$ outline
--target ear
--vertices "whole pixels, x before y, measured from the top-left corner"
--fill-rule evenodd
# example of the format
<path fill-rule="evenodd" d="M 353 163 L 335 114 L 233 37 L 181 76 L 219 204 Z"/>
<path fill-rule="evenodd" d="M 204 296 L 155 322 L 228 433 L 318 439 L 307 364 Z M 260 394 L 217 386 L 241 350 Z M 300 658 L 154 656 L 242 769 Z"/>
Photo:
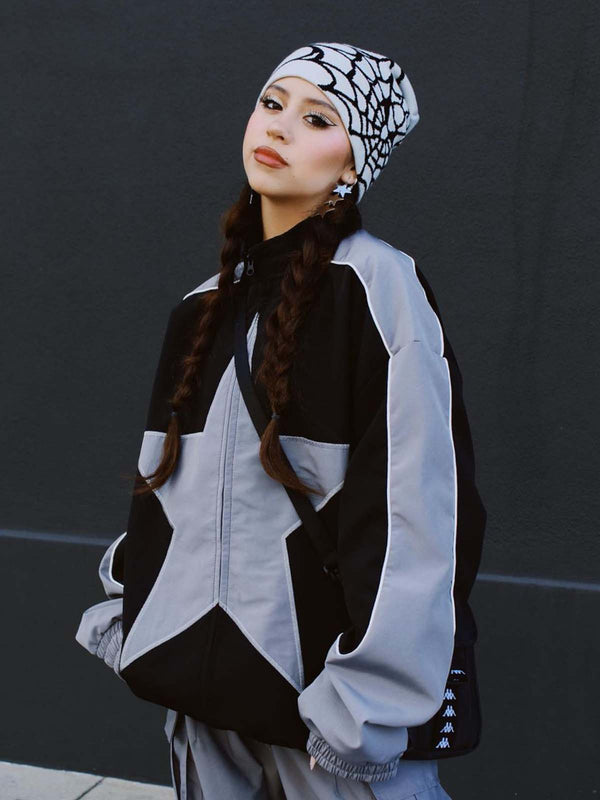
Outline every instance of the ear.
<path fill-rule="evenodd" d="M 341 177 L 341 181 L 347 184 L 354 184 L 357 179 L 355 168 L 353 165 L 345 169 Z"/>

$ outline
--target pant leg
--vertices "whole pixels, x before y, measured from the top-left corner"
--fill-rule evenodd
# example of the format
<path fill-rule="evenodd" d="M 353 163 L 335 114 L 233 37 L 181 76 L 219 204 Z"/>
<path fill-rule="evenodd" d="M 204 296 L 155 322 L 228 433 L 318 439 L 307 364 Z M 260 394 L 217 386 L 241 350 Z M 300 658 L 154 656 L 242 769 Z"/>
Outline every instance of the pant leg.
<path fill-rule="evenodd" d="M 240 800 L 452 800 L 439 783 L 438 761 L 401 761 L 395 778 L 384 781 L 366 782 L 343 778 L 328 772 L 318 765 L 310 771 L 310 755 L 298 749 L 266 744 L 230 731 L 212 728 L 192 718 L 169 711 L 165 730 L 172 743 L 172 770 L 177 800 L 223 800 L 226 796 Z"/>
<path fill-rule="evenodd" d="M 242 737 L 246 745 L 253 753 L 259 762 L 262 764 L 269 800 L 287 800 L 272 750 L 272 745 L 265 743 L 246 737 Z"/>
<path fill-rule="evenodd" d="M 203 792 L 196 773 L 195 764 L 188 739 L 186 725 L 183 719 L 176 717 L 175 724 L 169 740 L 172 783 L 177 800 L 206 800 Z"/>
<path fill-rule="evenodd" d="M 325 770 L 317 764 L 310 771 L 310 756 L 300 750 L 273 745 L 272 750 L 287 800 L 352 800 L 452 800 L 439 783 L 438 764 L 437 760 L 400 762 L 396 776 L 390 780 L 369 782 L 340 777 Z"/>
<path fill-rule="evenodd" d="M 437 760 L 410 760 L 404 761 L 400 760 L 396 776 L 388 781 L 371 782 L 370 786 L 375 800 L 452 800 L 441 785 L 439 778 Z"/>
<path fill-rule="evenodd" d="M 165 730 L 170 745 L 172 781 L 177 800 L 222 800 L 227 797 L 242 800 L 285 800 L 273 760 L 269 761 L 270 745 L 261 747 L 262 743 L 249 747 L 246 739 L 233 731 L 213 728 L 186 715 L 169 710 Z"/>

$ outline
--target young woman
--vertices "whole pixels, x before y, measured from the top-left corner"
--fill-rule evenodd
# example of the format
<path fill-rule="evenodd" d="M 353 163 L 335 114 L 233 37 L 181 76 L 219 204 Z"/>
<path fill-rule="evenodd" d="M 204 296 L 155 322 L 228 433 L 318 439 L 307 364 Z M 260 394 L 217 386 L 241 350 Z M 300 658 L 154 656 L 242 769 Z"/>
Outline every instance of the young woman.
<path fill-rule="evenodd" d="M 486 514 L 475 486 L 471 437 L 461 394 L 461 377 L 429 285 L 411 256 L 363 230 L 357 204 L 419 118 L 415 95 L 404 70 L 385 56 L 342 43 L 314 43 L 294 51 L 278 65 L 262 89 L 245 131 L 242 154 L 247 183 L 225 219 L 220 271 L 189 292 L 171 311 L 152 391 L 127 528 L 105 552 L 98 571 L 108 598 L 84 612 L 76 640 L 111 666 L 137 696 L 166 707 L 173 785 L 180 800 L 240 798 L 430 800 L 449 797 L 438 782 L 437 759 L 409 759 L 410 731 L 431 719 L 443 702 L 456 637 L 474 636 L 475 624 L 467 601 L 479 564 Z M 242 318 L 252 381 L 268 422 L 260 439 L 235 373 L 234 328 Z M 287 489 L 308 497 L 334 550 L 338 571 L 327 569 Z M 452 747 L 452 723 L 447 721 L 439 747 Z"/>

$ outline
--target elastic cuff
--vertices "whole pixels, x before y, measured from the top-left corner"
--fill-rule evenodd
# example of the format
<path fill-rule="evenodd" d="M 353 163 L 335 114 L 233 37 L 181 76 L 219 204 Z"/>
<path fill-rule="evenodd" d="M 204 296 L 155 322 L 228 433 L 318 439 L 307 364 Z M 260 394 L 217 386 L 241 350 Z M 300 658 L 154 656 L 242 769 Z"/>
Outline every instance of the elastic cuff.
<path fill-rule="evenodd" d="M 122 620 L 118 619 L 109 627 L 100 640 L 96 653 L 96 655 L 104 660 L 106 664 L 114 668 L 117 666 L 122 644 Z"/>
<path fill-rule="evenodd" d="M 310 731 L 305 750 L 316 759 L 317 764 L 327 771 L 342 777 L 362 781 L 370 782 L 387 780 L 392 778 L 396 775 L 403 753 L 386 763 L 368 762 L 354 763 L 343 760 L 329 745 L 325 740 Z"/>

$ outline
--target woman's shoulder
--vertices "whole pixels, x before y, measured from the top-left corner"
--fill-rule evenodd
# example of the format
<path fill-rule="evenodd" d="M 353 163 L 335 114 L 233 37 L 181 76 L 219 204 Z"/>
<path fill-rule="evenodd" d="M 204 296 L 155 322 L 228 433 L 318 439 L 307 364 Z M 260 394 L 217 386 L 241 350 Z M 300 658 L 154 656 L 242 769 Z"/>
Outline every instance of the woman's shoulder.
<path fill-rule="evenodd" d="M 185 303 L 190 298 L 195 299 L 195 296 L 218 288 L 218 284 L 220 271 L 217 271 L 202 282 L 182 297 L 179 304 Z M 243 263 L 241 260 L 235 268 L 234 272 L 235 276 L 234 280 L 240 277 L 243 267 Z"/>
<path fill-rule="evenodd" d="M 192 322 L 197 318 L 198 310 L 198 302 L 200 297 L 210 291 L 218 288 L 219 273 L 218 271 L 204 280 L 194 288 L 180 297 L 171 308 L 171 320 L 174 325 L 181 326 L 186 326 Z"/>
<path fill-rule="evenodd" d="M 217 288 L 219 271 L 206 279 L 193 289 L 177 299 L 171 305 L 169 309 L 165 332 L 165 337 L 172 341 L 176 341 L 189 334 L 190 327 L 194 325 L 197 319 L 198 311 L 198 300 L 203 294 L 209 290 Z"/>
<path fill-rule="evenodd" d="M 372 233 L 365 228 L 360 228 L 342 240 L 339 244 L 335 255 L 343 257 L 352 256 L 359 259 L 380 258 L 386 263 L 397 263 L 406 267 L 415 262 L 411 255 Z"/>
<path fill-rule="evenodd" d="M 207 291 L 215 289 L 218 287 L 218 281 L 220 272 L 217 272 L 206 279 L 193 289 L 185 294 L 180 301 L 182 303 L 194 295 L 206 292 Z"/>
<path fill-rule="evenodd" d="M 341 241 L 332 259 L 332 264 L 345 268 L 362 286 L 365 301 L 390 354 L 396 352 L 411 341 L 422 341 L 441 354 L 443 350 L 443 338 L 441 320 L 428 299 L 424 286 L 419 277 L 415 259 L 408 253 L 396 247 L 365 229 L 361 228 Z"/>

